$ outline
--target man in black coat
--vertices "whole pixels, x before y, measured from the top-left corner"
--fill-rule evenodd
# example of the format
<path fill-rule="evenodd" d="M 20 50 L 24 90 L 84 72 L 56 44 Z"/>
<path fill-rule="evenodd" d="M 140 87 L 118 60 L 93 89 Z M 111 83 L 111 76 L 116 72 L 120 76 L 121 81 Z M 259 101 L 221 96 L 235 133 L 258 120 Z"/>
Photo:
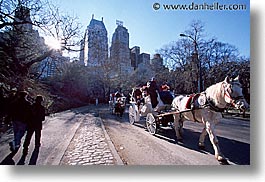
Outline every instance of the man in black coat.
<path fill-rule="evenodd" d="M 42 121 L 46 120 L 45 119 L 45 110 L 44 106 L 42 106 L 43 97 L 39 95 L 38 95 L 35 100 L 35 102 L 32 106 L 32 117 L 28 125 L 28 127 L 26 137 L 23 146 L 23 155 L 27 155 L 28 151 L 28 147 L 30 143 L 33 134 L 35 131 L 35 149 L 39 149 L 40 145 L 41 145 L 40 141 L 41 139 Z"/>
<path fill-rule="evenodd" d="M 157 97 L 158 97 L 157 93 L 159 90 L 158 86 L 157 85 L 156 80 L 153 76 L 147 85 L 148 85 L 148 91 L 150 95 L 151 100 L 152 108 L 155 108 L 157 106 L 158 102 Z"/>

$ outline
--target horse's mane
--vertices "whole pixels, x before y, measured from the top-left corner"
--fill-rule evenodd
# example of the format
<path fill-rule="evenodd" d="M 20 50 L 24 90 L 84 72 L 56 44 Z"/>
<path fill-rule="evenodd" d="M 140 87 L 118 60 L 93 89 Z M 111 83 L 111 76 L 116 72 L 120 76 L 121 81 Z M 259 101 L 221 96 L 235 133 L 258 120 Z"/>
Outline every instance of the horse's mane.
<path fill-rule="evenodd" d="M 224 82 L 220 82 L 218 83 L 217 83 L 207 88 L 205 91 L 208 98 L 209 99 L 210 99 L 217 105 L 221 104 L 222 106 L 224 102 L 224 100 L 222 92 L 222 83 Z"/>

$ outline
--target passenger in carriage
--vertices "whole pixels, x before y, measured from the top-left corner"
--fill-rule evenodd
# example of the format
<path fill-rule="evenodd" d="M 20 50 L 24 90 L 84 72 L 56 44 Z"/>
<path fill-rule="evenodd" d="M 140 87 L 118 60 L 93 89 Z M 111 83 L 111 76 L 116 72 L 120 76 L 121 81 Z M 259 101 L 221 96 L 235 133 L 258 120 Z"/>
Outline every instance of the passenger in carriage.
<path fill-rule="evenodd" d="M 161 86 L 161 92 L 165 91 L 169 91 L 170 89 L 170 88 L 167 83 L 168 82 L 164 82 Z"/>
<path fill-rule="evenodd" d="M 133 96 L 135 99 L 136 103 L 138 107 L 138 109 L 143 99 L 142 92 L 141 88 L 136 88 L 134 91 Z"/>
<path fill-rule="evenodd" d="M 167 83 L 168 82 L 164 82 L 161 86 L 161 92 L 159 93 L 160 95 L 160 97 L 164 104 L 171 105 L 171 104 L 173 100 L 173 96 L 170 92 L 170 88 Z"/>
<path fill-rule="evenodd" d="M 121 104 L 119 103 L 122 101 L 122 97 L 124 97 L 124 95 L 118 91 L 115 93 L 114 99 L 115 97 L 114 101 L 115 99 L 115 105 Z"/>
<path fill-rule="evenodd" d="M 116 99 L 122 97 L 122 95 L 118 90 L 115 94 Z"/>

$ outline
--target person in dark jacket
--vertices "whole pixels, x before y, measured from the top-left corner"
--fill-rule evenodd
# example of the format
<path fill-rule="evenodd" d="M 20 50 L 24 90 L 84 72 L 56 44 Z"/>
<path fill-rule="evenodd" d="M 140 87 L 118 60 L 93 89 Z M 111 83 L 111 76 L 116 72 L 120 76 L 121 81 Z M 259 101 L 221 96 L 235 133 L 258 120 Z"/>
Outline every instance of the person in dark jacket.
<path fill-rule="evenodd" d="M 158 97 L 157 93 L 159 90 L 158 86 L 157 85 L 155 77 L 153 77 L 152 76 L 151 81 L 149 81 L 147 85 L 149 86 L 147 86 L 148 88 L 148 93 L 150 94 L 151 100 L 152 108 L 155 108 L 157 106 L 158 102 L 157 97 Z"/>
<path fill-rule="evenodd" d="M 20 147 L 22 137 L 24 136 L 28 123 L 29 120 L 31 116 L 31 106 L 30 102 L 26 98 L 28 94 L 26 91 L 20 91 L 18 94 L 18 98 L 10 105 L 13 107 L 10 107 L 9 112 L 12 122 L 13 125 L 14 139 L 13 141 L 9 143 L 10 147 L 10 150 L 13 152 L 17 152 Z"/>
<path fill-rule="evenodd" d="M 28 151 L 28 148 L 33 134 L 35 131 L 35 149 L 39 149 L 39 148 L 41 144 L 40 139 L 41 141 L 42 120 L 43 122 L 45 119 L 45 108 L 42 104 L 43 98 L 42 96 L 38 95 L 35 100 L 35 102 L 32 106 L 32 117 L 28 125 L 26 137 L 23 146 L 23 155 L 27 155 Z"/>

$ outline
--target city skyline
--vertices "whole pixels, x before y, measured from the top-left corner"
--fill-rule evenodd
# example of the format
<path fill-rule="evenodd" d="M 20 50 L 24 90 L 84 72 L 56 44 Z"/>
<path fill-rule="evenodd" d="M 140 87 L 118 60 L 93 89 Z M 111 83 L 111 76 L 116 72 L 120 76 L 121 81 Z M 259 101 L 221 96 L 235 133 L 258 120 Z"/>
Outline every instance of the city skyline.
<path fill-rule="evenodd" d="M 209 0 L 205 0 L 204 2 L 198 0 L 192 1 L 183 1 L 175 2 L 169 0 L 161 1 L 147 0 L 143 2 L 138 0 L 126 2 L 119 0 L 112 0 L 108 1 L 104 0 L 94 0 L 86 1 L 82 0 L 70 1 L 52 0 L 53 3 L 61 8 L 64 12 L 78 17 L 83 27 L 81 32 L 84 32 L 94 14 L 95 19 L 99 19 L 104 18 L 104 23 L 108 32 L 108 43 L 110 46 L 112 33 L 115 31 L 116 25 L 116 20 L 122 21 L 124 25 L 128 30 L 130 35 L 130 43 L 129 47 L 140 46 L 142 51 L 152 55 L 165 45 L 182 38 L 178 35 L 189 28 L 190 23 L 194 20 L 201 20 L 205 25 L 205 40 L 214 37 L 219 41 L 233 45 L 238 48 L 239 54 L 246 57 L 250 57 L 250 9 L 249 0 L 229 1 L 219 0 L 218 3 L 222 5 L 232 4 L 237 5 L 245 5 L 246 9 L 242 10 L 227 10 L 223 11 L 217 10 L 200 10 L 196 11 L 190 10 L 165 10 L 162 5 L 173 5 L 177 3 L 191 6 L 192 2 L 196 3 L 213 4 L 213 2 Z M 154 10 L 153 5 L 158 2 L 161 6 L 159 10 Z"/>

